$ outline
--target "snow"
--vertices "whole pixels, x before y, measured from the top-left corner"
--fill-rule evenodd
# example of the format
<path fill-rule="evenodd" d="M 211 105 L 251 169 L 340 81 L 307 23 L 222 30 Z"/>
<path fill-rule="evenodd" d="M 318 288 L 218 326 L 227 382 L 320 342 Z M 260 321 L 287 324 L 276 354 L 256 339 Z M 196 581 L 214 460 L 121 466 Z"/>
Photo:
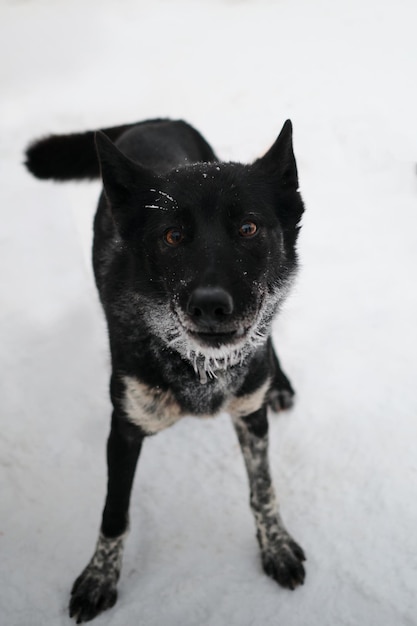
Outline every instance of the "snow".
<path fill-rule="evenodd" d="M 306 585 L 294 592 L 284 591 L 262 574 L 241 454 L 228 416 L 206 421 L 188 418 L 145 444 L 132 498 L 131 523 L 116 607 L 96 619 L 96 625 L 245 626 L 264 624 L 339 626 L 409 626 L 417 624 L 416 371 L 417 335 L 417 177 L 416 3 L 412 0 L 355 0 L 343 3 L 326 0 L 208 0 L 100 1 L 3 0 L 0 7 L 0 67 L 1 301 L 0 311 L 2 425 L 0 439 L 0 620 L 9 626 L 68 625 L 67 608 L 70 586 L 93 552 L 105 493 L 105 448 L 110 412 L 107 386 L 109 362 L 105 327 L 92 280 L 89 261 L 92 217 L 99 192 L 99 183 L 54 185 L 33 180 L 22 167 L 23 149 L 31 139 L 53 132 L 69 132 L 160 116 L 181 117 L 196 125 L 224 159 L 251 161 L 271 146 L 286 118 L 293 119 L 295 147 L 306 211 L 300 243 L 302 269 L 295 289 L 274 329 L 278 352 L 299 396 L 291 413 L 271 418 L 270 462 L 285 522 L 308 555 Z"/>

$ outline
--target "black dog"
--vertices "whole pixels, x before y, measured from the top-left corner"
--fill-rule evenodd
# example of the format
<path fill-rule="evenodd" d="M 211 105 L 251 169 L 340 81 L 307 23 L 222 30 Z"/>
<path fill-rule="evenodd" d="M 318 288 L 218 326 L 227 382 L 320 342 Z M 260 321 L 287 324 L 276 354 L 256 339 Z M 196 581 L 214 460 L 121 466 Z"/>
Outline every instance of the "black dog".
<path fill-rule="evenodd" d="M 303 551 L 286 531 L 278 511 L 267 461 L 267 404 L 277 411 L 291 405 L 294 392 L 280 366 L 271 342 L 271 323 L 292 282 L 297 267 L 296 242 L 303 209 L 293 151 L 291 121 L 287 121 L 272 148 L 252 165 L 220 162 L 201 134 L 183 121 L 155 120 L 96 132 L 63 136 L 52 136 L 32 144 L 27 151 L 27 167 L 36 177 L 63 180 L 102 176 L 104 188 L 95 217 L 93 259 L 96 281 L 108 324 L 112 360 L 111 399 L 114 407 L 107 450 L 108 466 L 108 489 L 97 546 L 90 562 L 74 583 L 69 613 L 80 623 L 91 619 L 115 603 L 128 522 L 129 499 L 137 461 L 144 439 L 177 422 L 183 415 L 209 416 L 226 410 L 232 416 L 249 477 L 251 506 L 254 514 L 264 571 L 281 585 L 292 589 L 304 582 Z"/>

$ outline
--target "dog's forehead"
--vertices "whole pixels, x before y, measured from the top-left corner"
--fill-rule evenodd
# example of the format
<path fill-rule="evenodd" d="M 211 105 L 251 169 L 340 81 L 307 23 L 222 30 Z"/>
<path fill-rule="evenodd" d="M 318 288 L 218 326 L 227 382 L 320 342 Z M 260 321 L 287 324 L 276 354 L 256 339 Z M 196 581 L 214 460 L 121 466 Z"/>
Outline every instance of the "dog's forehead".
<path fill-rule="evenodd" d="M 236 163 L 215 163 L 199 163 L 172 170 L 161 181 L 161 188 L 170 197 L 172 202 L 179 206 L 183 205 L 208 202 L 211 204 L 216 201 L 222 201 L 239 203 L 239 201 L 250 193 L 250 186 L 248 182 L 248 166 Z"/>

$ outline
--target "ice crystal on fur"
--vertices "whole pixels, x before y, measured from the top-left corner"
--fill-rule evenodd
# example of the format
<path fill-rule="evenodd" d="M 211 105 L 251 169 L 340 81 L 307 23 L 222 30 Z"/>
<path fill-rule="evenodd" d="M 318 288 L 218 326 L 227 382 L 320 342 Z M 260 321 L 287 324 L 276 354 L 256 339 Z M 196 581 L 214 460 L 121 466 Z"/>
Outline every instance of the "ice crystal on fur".
<path fill-rule="evenodd" d="M 177 207 L 177 203 L 175 199 L 167 193 L 160 190 L 154 189 L 156 188 L 151 188 L 150 191 L 154 193 L 156 193 L 165 198 L 169 201 L 173 203 L 175 207 Z M 156 199 L 159 200 L 160 198 Z M 168 209 L 163 209 L 166 210 Z"/>

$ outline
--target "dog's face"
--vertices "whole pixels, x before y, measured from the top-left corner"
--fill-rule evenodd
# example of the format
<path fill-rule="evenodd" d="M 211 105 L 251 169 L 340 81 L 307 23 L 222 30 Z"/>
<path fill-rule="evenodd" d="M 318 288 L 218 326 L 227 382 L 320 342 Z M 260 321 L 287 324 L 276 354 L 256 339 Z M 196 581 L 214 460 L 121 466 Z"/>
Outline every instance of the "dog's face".
<path fill-rule="evenodd" d="M 115 148 L 103 135 L 97 141 L 105 190 L 129 259 L 125 277 L 130 289 L 137 294 L 138 305 L 149 312 L 147 324 L 167 345 L 188 357 L 197 369 L 203 368 L 207 373 L 238 362 L 265 340 L 273 315 L 285 295 L 296 267 L 295 242 L 303 206 L 298 190 L 297 174 L 291 141 L 291 128 L 288 123 L 267 155 L 251 165 L 224 163 L 200 163 L 157 175 L 132 162 Z"/>

